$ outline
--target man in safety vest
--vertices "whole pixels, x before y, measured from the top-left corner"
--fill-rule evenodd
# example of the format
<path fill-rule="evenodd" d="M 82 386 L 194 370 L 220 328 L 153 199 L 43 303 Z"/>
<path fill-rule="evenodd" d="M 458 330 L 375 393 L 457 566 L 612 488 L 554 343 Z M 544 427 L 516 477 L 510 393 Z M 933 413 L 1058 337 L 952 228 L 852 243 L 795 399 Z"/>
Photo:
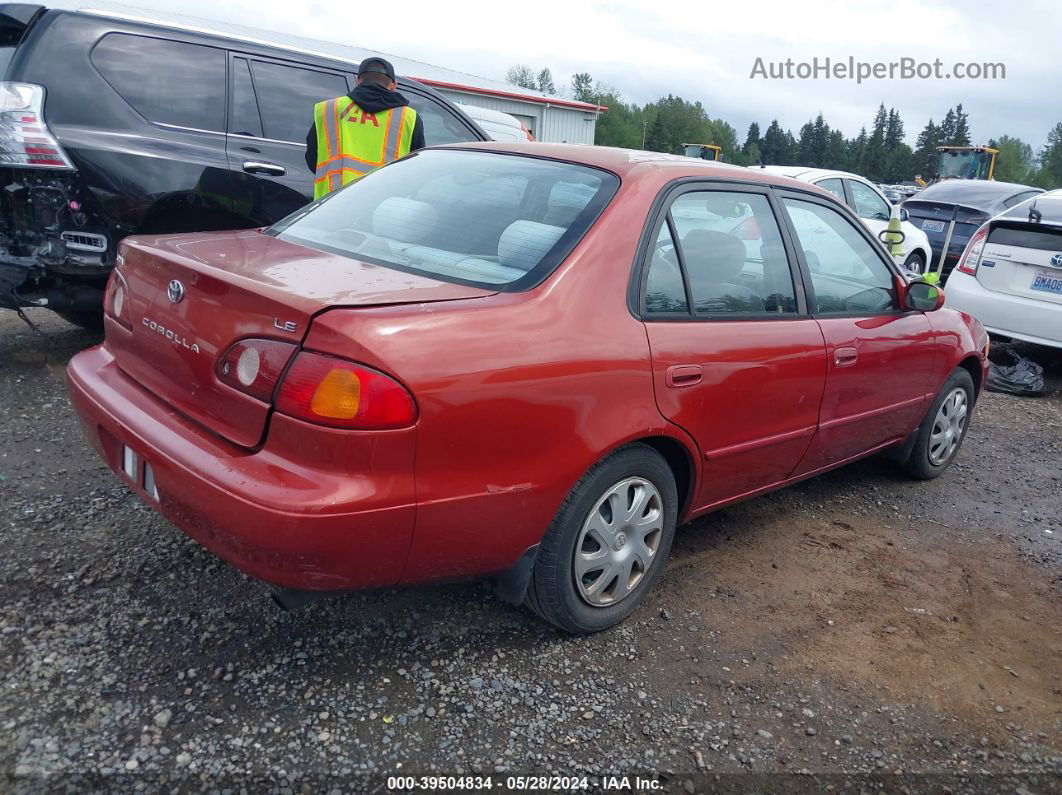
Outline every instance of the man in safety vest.
<path fill-rule="evenodd" d="M 307 135 L 306 163 L 315 174 L 314 199 L 319 198 L 363 176 L 370 171 L 424 146 L 423 123 L 405 97 L 396 91 L 396 80 L 393 66 L 383 58 L 370 57 L 359 64 L 356 86 L 348 95 L 317 103 L 314 109 L 314 122 Z"/>

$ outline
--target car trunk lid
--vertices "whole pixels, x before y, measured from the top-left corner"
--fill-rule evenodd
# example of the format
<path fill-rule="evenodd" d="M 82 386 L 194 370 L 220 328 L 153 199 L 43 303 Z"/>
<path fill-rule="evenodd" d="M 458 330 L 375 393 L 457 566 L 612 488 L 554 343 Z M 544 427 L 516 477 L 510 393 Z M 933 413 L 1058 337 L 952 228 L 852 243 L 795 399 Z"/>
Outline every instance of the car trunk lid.
<path fill-rule="evenodd" d="M 1062 227 L 1052 227 L 1038 224 L 1009 221 L 997 221 L 992 224 L 978 264 L 976 277 L 985 289 L 996 292 L 1062 304 Z"/>
<path fill-rule="evenodd" d="M 937 268 L 948 232 L 948 227 L 954 217 L 955 225 L 948 248 L 943 269 L 945 273 L 950 273 L 972 235 L 988 217 L 985 212 L 977 208 L 954 204 L 928 201 L 908 200 L 902 205 L 909 213 L 909 222 L 924 232 L 929 240 L 933 255 L 932 270 Z"/>
<path fill-rule="evenodd" d="M 123 242 L 118 272 L 125 285 L 131 332 L 110 329 L 106 343 L 123 371 L 175 409 L 240 446 L 254 447 L 262 439 L 271 406 L 220 382 L 214 374 L 218 357 L 239 339 L 264 338 L 300 343 L 315 313 L 334 307 L 364 307 L 470 299 L 494 294 L 488 290 L 452 284 L 306 248 L 254 230 L 234 232 L 130 238 Z"/>

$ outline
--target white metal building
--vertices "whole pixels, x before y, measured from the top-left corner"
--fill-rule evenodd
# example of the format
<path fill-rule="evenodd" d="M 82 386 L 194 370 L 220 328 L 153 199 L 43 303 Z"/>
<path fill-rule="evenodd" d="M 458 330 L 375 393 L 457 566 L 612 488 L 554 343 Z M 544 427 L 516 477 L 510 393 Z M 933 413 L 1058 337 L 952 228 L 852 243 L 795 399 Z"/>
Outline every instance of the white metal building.
<path fill-rule="evenodd" d="M 532 134 L 536 140 L 547 142 L 593 144 L 597 117 L 608 108 L 582 102 L 547 96 L 532 90 L 399 56 L 333 42 L 198 18 L 177 13 L 151 11 L 105 0 L 94 3 L 89 0 L 52 0 L 48 6 L 85 10 L 91 9 L 130 19 L 143 19 L 198 29 L 305 52 L 310 52 L 355 64 L 370 56 L 384 57 L 391 62 L 399 75 L 415 79 L 432 87 L 451 100 L 507 113 L 517 118 Z"/>

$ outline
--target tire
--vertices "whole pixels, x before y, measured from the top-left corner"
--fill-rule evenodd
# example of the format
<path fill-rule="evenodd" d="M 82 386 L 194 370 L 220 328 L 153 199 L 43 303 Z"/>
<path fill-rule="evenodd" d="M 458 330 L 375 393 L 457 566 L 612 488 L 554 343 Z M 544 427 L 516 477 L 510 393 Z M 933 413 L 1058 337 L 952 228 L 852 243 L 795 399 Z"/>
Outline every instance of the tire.
<path fill-rule="evenodd" d="M 904 464 L 905 471 L 914 478 L 926 480 L 936 478 L 945 471 L 955 459 L 965 437 L 974 404 L 975 393 L 973 381 L 968 371 L 960 367 L 953 371 L 942 387 L 916 432 L 912 449 Z M 961 426 L 956 412 L 961 407 Z"/>
<path fill-rule="evenodd" d="M 545 620 L 572 634 L 590 634 L 622 622 L 641 602 L 660 576 L 670 551 L 676 525 L 678 498 L 674 475 L 663 457 L 649 446 L 638 443 L 621 449 L 595 464 L 571 490 L 542 539 L 524 603 Z M 622 516 L 634 505 L 636 518 L 643 518 L 642 527 Z M 611 511 L 614 505 L 624 513 Z"/>
<path fill-rule="evenodd" d="M 100 310 L 56 312 L 61 318 L 72 324 L 90 331 L 102 331 L 104 324 L 103 310 L 101 306 Z"/>
<path fill-rule="evenodd" d="M 924 258 L 920 252 L 914 252 L 908 256 L 904 264 L 904 268 L 909 272 L 916 273 L 920 275 L 924 275 L 926 271 L 926 266 Z"/>

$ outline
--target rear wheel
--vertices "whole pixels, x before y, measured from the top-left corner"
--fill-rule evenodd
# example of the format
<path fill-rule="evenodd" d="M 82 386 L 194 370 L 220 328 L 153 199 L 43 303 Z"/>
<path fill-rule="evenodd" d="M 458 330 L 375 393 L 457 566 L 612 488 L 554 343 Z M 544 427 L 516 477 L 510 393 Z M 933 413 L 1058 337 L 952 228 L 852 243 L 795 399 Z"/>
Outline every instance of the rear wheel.
<path fill-rule="evenodd" d="M 622 449 L 596 464 L 572 489 L 541 541 L 525 603 L 546 620 L 567 631 L 581 635 L 605 629 L 621 621 L 635 609 L 658 578 L 668 556 L 674 535 L 678 500 L 675 479 L 666 461 L 653 449 L 640 443 Z"/>
<path fill-rule="evenodd" d="M 969 372 L 962 368 L 957 368 L 949 377 L 933 402 L 926 416 L 916 432 L 915 440 L 910 454 L 904 464 L 906 471 L 912 476 L 919 479 L 931 479 L 937 477 L 952 463 L 958 452 L 966 433 L 975 395 L 974 384 Z"/>

